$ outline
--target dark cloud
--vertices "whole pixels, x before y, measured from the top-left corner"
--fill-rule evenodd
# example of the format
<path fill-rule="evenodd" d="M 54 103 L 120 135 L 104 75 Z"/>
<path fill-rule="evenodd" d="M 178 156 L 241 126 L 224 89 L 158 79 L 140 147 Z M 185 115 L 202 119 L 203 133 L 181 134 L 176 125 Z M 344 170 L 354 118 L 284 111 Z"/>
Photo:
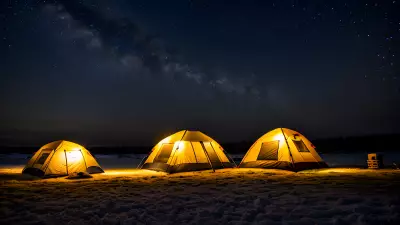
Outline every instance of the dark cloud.
<path fill-rule="evenodd" d="M 64 21 L 70 32 L 69 37 L 75 40 L 83 41 L 88 48 L 98 48 L 108 52 L 118 60 L 121 66 L 125 67 L 130 72 L 136 74 L 140 73 L 172 79 L 175 81 L 183 79 L 191 80 L 199 85 L 226 93 L 234 93 L 240 95 L 260 96 L 260 91 L 254 81 L 254 77 L 250 79 L 245 78 L 240 80 L 223 73 L 206 73 L 187 64 L 176 55 L 168 51 L 160 37 L 150 35 L 143 31 L 139 25 L 127 18 L 110 18 L 79 2 L 68 0 L 62 1 L 46 2 L 44 6 L 45 11 L 50 12 L 60 20 Z"/>

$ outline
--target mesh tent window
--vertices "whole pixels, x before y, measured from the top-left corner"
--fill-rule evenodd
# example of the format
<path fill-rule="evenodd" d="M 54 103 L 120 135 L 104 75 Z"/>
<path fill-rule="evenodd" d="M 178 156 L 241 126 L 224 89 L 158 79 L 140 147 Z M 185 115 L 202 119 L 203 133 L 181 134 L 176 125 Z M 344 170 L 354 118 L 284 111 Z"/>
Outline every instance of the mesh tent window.
<path fill-rule="evenodd" d="M 302 140 L 293 140 L 293 142 L 300 153 L 301 152 L 310 152 L 308 148 L 306 146 Z"/>
<path fill-rule="evenodd" d="M 157 155 L 154 160 L 154 162 L 163 163 L 167 163 L 168 160 L 170 156 L 174 146 L 174 144 L 163 144 Z"/>
<path fill-rule="evenodd" d="M 279 141 L 277 140 L 278 141 L 264 142 L 261 145 L 261 146 L 259 154 L 257 158 L 257 160 L 278 160 L 278 153 L 279 145 Z"/>
<path fill-rule="evenodd" d="M 43 153 L 41 153 L 40 157 L 38 159 L 35 164 L 44 164 L 44 163 L 50 154 L 51 153 L 45 152 Z"/>

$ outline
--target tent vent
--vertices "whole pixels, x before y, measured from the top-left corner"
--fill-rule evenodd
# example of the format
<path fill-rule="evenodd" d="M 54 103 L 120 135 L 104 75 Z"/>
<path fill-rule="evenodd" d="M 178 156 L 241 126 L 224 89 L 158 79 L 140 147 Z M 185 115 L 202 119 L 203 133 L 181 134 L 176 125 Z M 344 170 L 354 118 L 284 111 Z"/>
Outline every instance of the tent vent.
<path fill-rule="evenodd" d="M 293 142 L 300 153 L 301 152 L 310 152 L 308 148 L 306 146 L 302 140 L 293 140 Z"/>

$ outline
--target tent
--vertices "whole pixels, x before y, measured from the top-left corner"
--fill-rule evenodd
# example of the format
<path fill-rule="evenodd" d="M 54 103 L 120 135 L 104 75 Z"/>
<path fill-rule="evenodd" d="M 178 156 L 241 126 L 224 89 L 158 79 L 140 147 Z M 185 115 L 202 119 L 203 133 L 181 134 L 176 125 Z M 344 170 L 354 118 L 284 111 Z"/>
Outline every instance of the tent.
<path fill-rule="evenodd" d="M 224 150 L 216 141 L 199 131 L 182 130 L 165 138 L 158 143 L 152 150 L 145 161 L 139 165 L 139 168 L 167 172 L 171 173 L 191 171 L 213 169 L 230 168 L 235 167 L 235 163 L 229 159 Z"/>
<path fill-rule="evenodd" d="M 277 128 L 267 133 L 258 139 L 249 149 L 239 165 L 242 168 L 268 168 L 283 169 L 295 171 L 317 168 L 325 168 L 327 165 L 316 152 L 315 147 L 308 139 L 298 132 L 296 131 L 285 128 Z"/>
<path fill-rule="evenodd" d="M 23 170 L 22 173 L 41 177 L 46 176 L 61 176 L 68 175 L 74 172 L 100 173 L 104 172 L 95 159 L 90 153 L 87 149 L 80 145 L 75 143 L 63 140 L 59 140 L 47 144 L 41 147 L 33 156 L 29 161 Z"/>

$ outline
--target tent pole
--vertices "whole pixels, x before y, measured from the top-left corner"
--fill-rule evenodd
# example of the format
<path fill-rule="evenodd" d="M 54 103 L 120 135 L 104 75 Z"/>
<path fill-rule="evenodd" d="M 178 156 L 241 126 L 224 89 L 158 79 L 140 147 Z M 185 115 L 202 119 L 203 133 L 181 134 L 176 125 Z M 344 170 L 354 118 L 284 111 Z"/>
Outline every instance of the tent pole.
<path fill-rule="evenodd" d="M 44 149 L 40 150 L 37 150 L 41 152 L 37 155 L 37 156 L 32 165 L 32 166 L 35 165 L 39 158 L 39 157 L 42 153 L 42 152 Z"/>
<path fill-rule="evenodd" d="M 83 154 L 81 150 L 82 149 L 79 150 L 81 153 L 85 164 L 86 170 L 87 173 L 87 168 L 88 168 Z"/>
<path fill-rule="evenodd" d="M 236 167 L 237 167 L 237 166 L 232 157 L 224 150 L 223 149 L 223 153 L 227 156 L 228 160 L 230 160 L 232 164 Z"/>
<path fill-rule="evenodd" d="M 309 148 L 308 150 L 308 148 L 305 144 L 303 140 L 302 139 L 303 143 L 310 153 L 314 159 L 319 165 L 320 161 L 315 158 L 313 154 L 313 152 L 312 154 Z M 317 147 L 315 147 L 313 148 L 314 152 L 316 152 L 315 148 Z M 309 141 L 312 147 L 314 145 Z"/>
<path fill-rule="evenodd" d="M 203 151 L 204 151 L 206 155 L 210 165 L 214 173 L 215 171 L 215 170 L 212 165 L 211 161 L 208 154 L 202 141 L 200 141 L 201 147 L 202 145 Z"/>
<path fill-rule="evenodd" d="M 214 152 L 217 156 L 220 162 L 222 167 L 224 168 L 223 162 L 222 161 L 214 148 L 211 141 L 210 143 L 209 141 L 211 148 L 212 148 Z M 229 158 L 228 159 L 229 161 Z"/>
<path fill-rule="evenodd" d="M 46 173 L 46 172 L 51 161 L 53 157 L 56 153 L 56 150 L 52 150 L 52 154 L 53 153 L 48 161 L 48 162 L 45 168 L 44 173 L 45 175 Z"/>
<path fill-rule="evenodd" d="M 284 137 L 285 141 L 287 145 L 287 149 L 288 148 L 292 163 L 294 169 L 295 166 L 292 154 L 287 140 L 283 130 L 281 127 L 281 131 Z"/>
<path fill-rule="evenodd" d="M 58 148 L 52 149 L 52 153 L 53 153 L 51 156 L 51 157 L 48 162 L 46 166 L 46 168 L 44 172 L 45 175 L 46 173 L 46 172 L 51 161 L 53 157 L 56 153 L 57 150 L 61 148 L 59 147 L 63 145 L 60 144 L 59 146 L 56 147 Z"/>
<path fill-rule="evenodd" d="M 191 141 L 190 143 L 195 157 L 196 163 L 198 163 L 197 157 L 192 143 Z"/>
<path fill-rule="evenodd" d="M 184 137 L 187 131 L 186 129 L 180 140 L 179 145 L 180 143 Z M 174 157 L 177 150 L 176 148 L 171 158 L 171 162 L 173 158 Z M 169 172 L 170 164 L 168 164 L 167 171 L 165 172 Z M 179 146 L 178 144 L 178 148 L 179 150 Z"/>
<path fill-rule="evenodd" d="M 143 157 L 140 163 L 137 167 L 137 169 L 140 169 L 141 168 L 143 163 L 144 163 L 144 160 L 148 158 L 148 155 L 147 155 Z"/>
<path fill-rule="evenodd" d="M 310 153 L 316 162 L 317 162 L 318 166 L 320 166 L 321 161 L 317 160 L 314 156 L 312 152 L 311 154 L 311 151 L 308 149 L 310 152 Z M 314 147 L 313 151 L 316 152 L 315 148 Z M 304 143 L 304 142 L 303 141 L 303 143 Z M 307 146 L 306 147 L 307 149 Z M 321 158 L 321 157 L 320 156 L 320 158 Z"/>
<path fill-rule="evenodd" d="M 68 162 L 67 157 L 66 150 L 64 150 L 66 163 L 66 169 L 67 175 L 69 175 L 68 170 Z"/>
<path fill-rule="evenodd" d="M 242 165 L 243 159 L 245 159 L 249 152 L 253 147 L 254 146 L 257 144 L 258 140 L 248 149 L 248 151 L 246 153 L 237 167 L 240 167 L 241 163 Z M 260 136 L 259 140 L 261 138 Z"/>

